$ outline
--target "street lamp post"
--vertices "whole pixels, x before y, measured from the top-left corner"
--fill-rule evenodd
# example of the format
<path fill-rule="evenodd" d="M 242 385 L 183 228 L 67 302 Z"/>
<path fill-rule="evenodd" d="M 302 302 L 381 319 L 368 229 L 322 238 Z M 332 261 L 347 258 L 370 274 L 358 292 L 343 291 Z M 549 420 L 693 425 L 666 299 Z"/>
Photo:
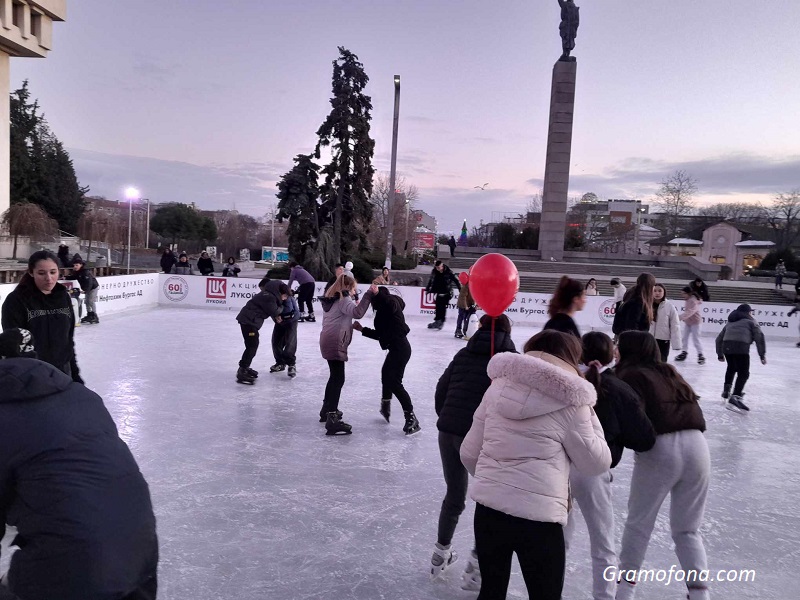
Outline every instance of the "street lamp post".
<path fill-rule="evenodd" d="M 387 242 L 385 266 L 391 269 L 392 257 L 393 235 L 393 210 L 395 198 L 397 147 L 400 93 L 400 76 L 395 74 L 394 79 L 395 96 L 394 94 L 394 108 L 392 146 L 388 204 L 387 207 L 386 226 L 387 230 Z"/>
<path fill-rule="evenodd" d="M 129 202 L 129 216 L 128 229 L 127 252 L 127 274 L 130 274 L 131 246 L 132 218 L 132 202 L 139 197 L 139 192 L 136 188 L 130 187 L 126 189 L 125 194 Z"/>

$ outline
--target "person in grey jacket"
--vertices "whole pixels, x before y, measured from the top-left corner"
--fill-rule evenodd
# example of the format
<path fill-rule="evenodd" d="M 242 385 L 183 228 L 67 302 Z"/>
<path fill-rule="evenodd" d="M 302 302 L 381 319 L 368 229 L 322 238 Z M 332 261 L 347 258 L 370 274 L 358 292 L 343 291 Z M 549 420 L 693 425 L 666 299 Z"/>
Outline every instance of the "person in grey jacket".
<path fill-rule="evenodd" d="M 172 274 L 185 275 L 195 275 L 191 265 L 188 260 L 188 257 L 186 253 L 181 253 L 178 262 L 172 266 L 170 273 Z"/>
<path fill-rule="evenodd" d="M 323 322 L 319 340 L 322 357 L 327 361 L 330 373 L 326 388 L 322 409 L 320 413 L 320 422 L 326 422 L 326 435 L 350 434 L 353 427 L 341 420 L 342 415 L 338 408 L 342 388 L 345 381 L 345 363 L 348 359 L 348 347 L 352 339 L 353 319 L 361 319 L 369 308 L 372 296 L 377 293 L 377 286 L 372 285 L 358 304 L 352 299 L 356 292 L 356 280 L 343 273 L 320 299 L 323 310 Z"/>
<path fill-rule="evenodd" d="M 283 309 L 283 302 L 289 297 L 289 287 L 279 280 L 271 280 L 264 278 L 259 283 L 261 292 L 253 296 L 245 305 L 238 314 L 236 318 L 240 325 L 245 345 L 245 349 L 242 356 L 237 373 L 237 382 L 242 383 L 253 384 L 259 373 L 250 367 L 259 347 L 259 331 L 266 319 L 271 318 L 277 323 L 281 322 L 280 314 Z"/>
<path fill-rule="evenodd" d="M 766 353 L 765 338 L 759 326 L 752 317 L 752 308 L 747 304 L 742 304 L 728 316 L 728 321 L 716 338 L 716 348 L 718 360 L 727 364 L 722 397 L 727 399 L 726 408 L 735 412 L 750 411 L 748 407 L 742 401 L 744 387 L 749 377 L 750 358 L 749 353 L 750 346 L 754 341 L 762 364 L 766 365 Z M 736 381 L 732 392 L 730 391 L 735 377 Z"/>

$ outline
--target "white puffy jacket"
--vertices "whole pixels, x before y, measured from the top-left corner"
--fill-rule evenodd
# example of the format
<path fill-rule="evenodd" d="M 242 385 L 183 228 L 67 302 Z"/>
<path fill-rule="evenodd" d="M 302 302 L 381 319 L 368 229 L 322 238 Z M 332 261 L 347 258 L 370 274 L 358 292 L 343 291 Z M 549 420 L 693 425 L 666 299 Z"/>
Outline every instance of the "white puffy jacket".
<path fill-rule="evenodd" d="M 650 333 L 658 340 L 670 340 L 670 345 L 672 350 L 681 350 L 682 345 L 680 320 L 677 308 L 668 300 L 664 299 L 659 305 L 657 311 L 657 319 L 652 322 L 650 326 Z"/>
<path fill-rule="evenodd" d="M 569 364 L 554 356 L 540 352 L 529 352 L 524 355 L 504 353 L 493 356 L 487 368 L 492 382 L 473 418 L 473 425 L 462 443 L 460 453 L 462 462 L 475 479 L 471 489 L 471 498 L 484 505 L 507 514 L 535 521 L 566 524 L 569 507 L 569 473 L 572 464 L 585 475 L 599 475 L 610 468 L 611 456 L 600 424 L 592 408 L 596 401 L 596 390 Z"/>

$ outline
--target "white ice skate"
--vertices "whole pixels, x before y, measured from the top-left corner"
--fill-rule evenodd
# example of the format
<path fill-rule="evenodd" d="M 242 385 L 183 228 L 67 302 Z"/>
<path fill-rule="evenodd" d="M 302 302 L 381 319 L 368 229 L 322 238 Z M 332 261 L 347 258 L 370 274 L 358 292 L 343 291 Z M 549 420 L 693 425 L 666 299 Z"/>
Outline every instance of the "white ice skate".
<path fill-rule="evenodd" d="M 481 588 L 481 576 L 477 556 L 475 552 L 471 551 L 470 556 L 467 561 L 464 573 L 462 575 L 462 579 L 461 590 L 479 592 Z"/>
<path fill-rule="evenodd" d="M 431 579 L 435 580 L 442 576 L 445 571 L 453 564 L 457 561 L 458 556 L 455 551 L 452 550 L 452 546 L 442 547 L 436 542 L 431 560 Z"/>

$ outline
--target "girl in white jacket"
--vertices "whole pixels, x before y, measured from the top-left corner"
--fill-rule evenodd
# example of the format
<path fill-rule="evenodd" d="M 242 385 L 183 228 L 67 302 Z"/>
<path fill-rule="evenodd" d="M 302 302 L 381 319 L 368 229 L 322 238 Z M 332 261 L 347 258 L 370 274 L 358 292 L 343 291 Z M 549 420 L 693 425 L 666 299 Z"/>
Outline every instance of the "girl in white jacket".
<path fill-rule="evenodd" d="M 653 292 L 654 303 L 653 310 L 653 321 L 650 326 L 650 332 L 656 339 L 661 356 L 662 362 L 668 362 L 669 353 L 671 349 L 682 350 L 681 339 L 681 329 L 679 316 L 677 308 L 667 299 L 665 287 L 661 284 L 655 284 Z"/>
<path fill-rule="evenodd" d="M 599 475 L 610 468 L 611 455 L 601 426 L 592 408 L 596 401 L 595 388 L 581 376 L 578 368 L 582 351 L 580 342 L 573 336 L 552 330 L 545 330 L 530 339 L 524 347 L 525 355 L 498 354 L 489 362 L 488 373 L 492 382 L 473 418 L 473 424 L 460 448 L 461 461 L 475 478 L 470 497 L 477 502 L 474 524 L 476 547 L 482 579 L 479 600 L 504 599 L 507 593 L 512 557 L 516 552 L 530 597 L 545 600 L 560 600 L 563 585 L 565 554 L 563 530 L 569 511 L 569 474 L 572 464 L 587 475 Z"/>

